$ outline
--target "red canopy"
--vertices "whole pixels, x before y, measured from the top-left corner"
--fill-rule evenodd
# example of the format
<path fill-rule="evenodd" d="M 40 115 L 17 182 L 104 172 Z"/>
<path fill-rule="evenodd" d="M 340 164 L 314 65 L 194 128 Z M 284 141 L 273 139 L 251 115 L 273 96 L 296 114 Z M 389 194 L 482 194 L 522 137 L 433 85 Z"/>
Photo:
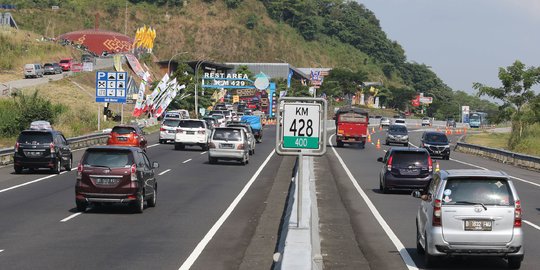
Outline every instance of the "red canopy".
<path fill-rule="evenodd" d="M 126 52 L 132 50 L 133 39 L 123 34 L 118 33 L 110 31 L 99 30 L 91 29 L 86 30 L 76 31 L 67 33 L 59 36 L 58 40 L 66 39 L 75 43 L 81 44 L 87 47 L 89 51 L 91 51 L 100 56 L 105 50 L 108 53 Z"/>

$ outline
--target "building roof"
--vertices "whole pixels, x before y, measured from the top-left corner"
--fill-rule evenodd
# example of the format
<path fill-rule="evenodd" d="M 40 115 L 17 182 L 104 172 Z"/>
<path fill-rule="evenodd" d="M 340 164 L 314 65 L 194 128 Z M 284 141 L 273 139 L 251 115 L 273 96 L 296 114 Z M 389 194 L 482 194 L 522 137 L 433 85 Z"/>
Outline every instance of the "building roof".
<path fill-rule="evenodd" d="M 110 31 L 95 29 L 85 29 L 87 30 L 76 31 L 63 34 L 58 37 L 58 40 L 68 40 L 86 46 L 88 50 L 100 56 L 105 51 L 109 53 L 126 52 L 131 50 L 134 40 L 130 37 L 120 33 Z"/>

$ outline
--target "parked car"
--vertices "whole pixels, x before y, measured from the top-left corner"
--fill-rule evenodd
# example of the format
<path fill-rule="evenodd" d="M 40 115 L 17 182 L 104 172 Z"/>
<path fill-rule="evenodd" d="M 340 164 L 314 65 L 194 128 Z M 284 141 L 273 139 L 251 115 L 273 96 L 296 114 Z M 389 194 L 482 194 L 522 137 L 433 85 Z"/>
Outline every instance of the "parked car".
<path fill-rule="evenodd" d="M 442 170 L 434 175 L 433 180 L 425 192 L 415 191 L 412 196 L 422 199 L 416 218 L 416 232 L 417 252 L 424 256 L 426 267 L 432 267 L 443 257 L 454 256 L 493 256 L 505 258 L 508 262 L 508 266 L 515 269 L 519 268 L 524 257 L 524 251 L 522 223 L 522 207 L 517 191 L 508 175 L 502 172 L 482 170 L 459 169 L 461 170 Z"/>
<path fill-rule="evenodd" d="M 385 117 L 382 117 L 380 120 L 380 126 L 382 127 L 386 127 L 390 126 L 391 122 L 389 118 Z"/>
<path fill-rule="evenodd" d="M 20 174 L 25 169 L 48 168 L 55 173 L 60 173 L 63 167 L 67 171 L 71 171 L 73 158 L 71 149 L 66 139 L 60 131 L 53 130 L 49 127 L 41 128 L 32 128 L 21 132 L 17 139 L 14 150 L 14 170 L 16 174 Z"/>
<path fill-rule="evenodd" d="M 406 126 L 406 122 L 405 119 L 401 118 L 397 118 L 399 119 L 395 119 L 393 124 L 395 125 L 399 125 Z"/>
<path fill-rule="evenodd" d="M 456 122 L 454 118 L 448 118 L 446 124 L 447 127 L 454 127 L 455 129 L 456 125 Z"/>
<path fill-rule="evenodd" d="M 43 65 L 44 73 L 44 74 L 48 75 L 49 74 L 61 74 L 62 72 L 62 68 L 60 67 L 58 63 L 47 63 Z"/>
<path fill-rule="evenodd" d="M 214 164 L 218 162 L 218 160 L 237 160 L 243 165 L 249 164 L 249 141 L 246 133 L 243 128 L 231 127 L 225 128 L 216 128 L 213 132 L 209 144 L 208 158 L 210 164 Z"/>
<path fill-rule="evenodd" d="M 447 137 L 444 133 L 440 132 L 424 132 L 421 139 L 421 146 L 427 150 L 431 156 L 439 156 L 444 159 L 449 160 L 451 151 L 450 148 L 449 141 Z"/>
<path fill-rule="evenodd" d="M 421 125 L 424 126 L 432 126 L 432 122 L 431 118 L 427 117 L 423 117 L 425 118 L 422 118 Z"/>
<path fill-rule="evenodd" d="M 343 147 L 344 144 L 357 144 L 364 149 L 368 134 L 368 127 L 369 121 L 368 116 L 368 112 L 358 108 L 350 107 L 345 107 L 339 109 L 334 117 L 336 129 L 336 142 L 338 147 Z"/>
<path fill-rule="evenodd" d="M 390 125 L 386 134 L 385 145 L 389 145 L 392 143 L 399 144 L 403 144 L 404 146 L 408 146 L 409 144 L 409 139 L 407 127 L 402 125 Z"/>
<path fill-rule="evenodd" d="M 113 127 L 109 136 L 107 143 L 107 145 L 129 146 L 141 148 L 144 152 L 147 148 L 147 141 L 142 130 L 136 125 L 118 125 Z"/>
<path fill-rule="evenodd" d="M 71 58 L 65 58 L 60 60 L 59 64 L 62 68 L 63 71 L 70 71 L 72 67 L 73 61 L 73 59 Z"/>
<path fill-rule="evenodd" d="M 251 127 L 249 123 L 245 122 L 231 122 L 227 124 L 227 127 L 238 127 L 243 128 L 247 135 L 249 143 L 249 149 L 248 151 L 251 156 L 255 153 L 256 144 L 256 140 Z"/>
<path fill-rule="evenodd" d="M 33 77 L 34 78 L 43 77 L 44 75 L 44 71 L 42 66 L 40 65 L 42 64 L 26 64 L 24 68 L 24 72 L 25 78 L 29 78 Z"/>
<path fill-rule="evenodd" d="M 393 189 L 418 189 L 425 190 L 432 178 L 433 172 L 433 165 L 432 160 L 427 151 L 422 148 L 396 147 L 392 147 L 387 151 L 385 156 L 377 159 L 377 161 L 382 162 L 384 165 L 380 172 L 379 183 L 379 187 L 382 193 L 387 193 Z"/>
<path fill-rule="evenodd" d="M 174 146 L 175 150 L 179 150 L 184 149 L 186 145 L 197 145 L 201 147 L 204 152 L 208 149 L 208 141 L 211 131 L 208 127 L 206 121 L 203 120 L 191 119 L 188 120 L 180 120 L 179 124 L 177 128 L 174 142 Z"/>
<path fill-rule="evenodd" d="M 75 187 L 75 198 L 77 211 L 84 212 L 90 203 L 129 203 L 136 213 L 142 213 L 144 210 L 145 201 L 149 207 L 156 207 L 157 193 L 158 188 L 154 170 L 160 166 L 156 161 L 152 163 L 144 151 L 137 147 L 109 146 L 97 146 L 88 148 L 85 152 L 77 168 L 77 175 Z"/>
<path fill-rule="evenodd" d="M 167 118 L 166 120 L 165 118 L 161 124 L 159 136 L 159 143 L 163 144 L 169 141 L 173 141 L 175 140 L 176 130 L 180 122 L 180 119 L 171 118 Z"/>

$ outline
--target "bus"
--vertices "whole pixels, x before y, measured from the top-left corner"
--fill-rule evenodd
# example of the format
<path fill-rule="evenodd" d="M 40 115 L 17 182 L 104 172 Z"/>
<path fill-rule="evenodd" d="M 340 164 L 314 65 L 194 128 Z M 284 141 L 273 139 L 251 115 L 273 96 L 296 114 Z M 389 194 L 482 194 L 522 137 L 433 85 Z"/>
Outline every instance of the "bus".
<path fill-rule="evenodd" d="M 472 128 L 479 128 L 487 124 L 487 113 L 481 112 L 471 112 L 469 116 L 469 126 Z"/>

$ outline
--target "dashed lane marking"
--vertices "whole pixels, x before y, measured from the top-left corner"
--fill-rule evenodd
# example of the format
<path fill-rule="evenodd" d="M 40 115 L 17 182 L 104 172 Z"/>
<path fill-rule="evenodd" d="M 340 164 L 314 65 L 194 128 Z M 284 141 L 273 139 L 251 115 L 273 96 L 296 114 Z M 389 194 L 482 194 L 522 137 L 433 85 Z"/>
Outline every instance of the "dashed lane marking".
<path fill-rule="evenodd" d="M 159 145 L 161 144 L 155 144 L 147 146 L 147 148 L 151 148 Z"/>
<path fill-rule="evenodd" d="M 172 170 L 170 169 L 168 169 L 158 174 L 158 176 L 160 176 Z"/>
<path fill-rule="evenodd" d="M 193 159 L 189 159 L 187 160 L 186 160 L 183 162 L 182 163 L 184 164 L 192 160 Z"/>
<path fill-rule="evenodd" d="M 200 153 L 200 155 L 206 154 L 207 152 L 208 151 L 203 151 L 205 152 Z"/>
<path fill-rule="evenodd" d="M 0 190 L 0 194 L 1 193 L 21 187 L 28 185 L 45 180 L 53 177 L 57 176 L 55 173 L 54 175 L 50 175 L 34 180 L 24 183 L 7 188 Z"/>
<path fill-rule="evenodd" d="M 523 222 L 529 225 L 538 230 L 540 230 L 540 226 L 537 225 L 529 221 L 525 220 L 523 220 Z"/>
<path fill-rule="evenodd" d="M 60 222 L 66 222 L 82 214 L 84 212 L 79 212 L 74 214 L 73 214 L 61 220 Z"/>

